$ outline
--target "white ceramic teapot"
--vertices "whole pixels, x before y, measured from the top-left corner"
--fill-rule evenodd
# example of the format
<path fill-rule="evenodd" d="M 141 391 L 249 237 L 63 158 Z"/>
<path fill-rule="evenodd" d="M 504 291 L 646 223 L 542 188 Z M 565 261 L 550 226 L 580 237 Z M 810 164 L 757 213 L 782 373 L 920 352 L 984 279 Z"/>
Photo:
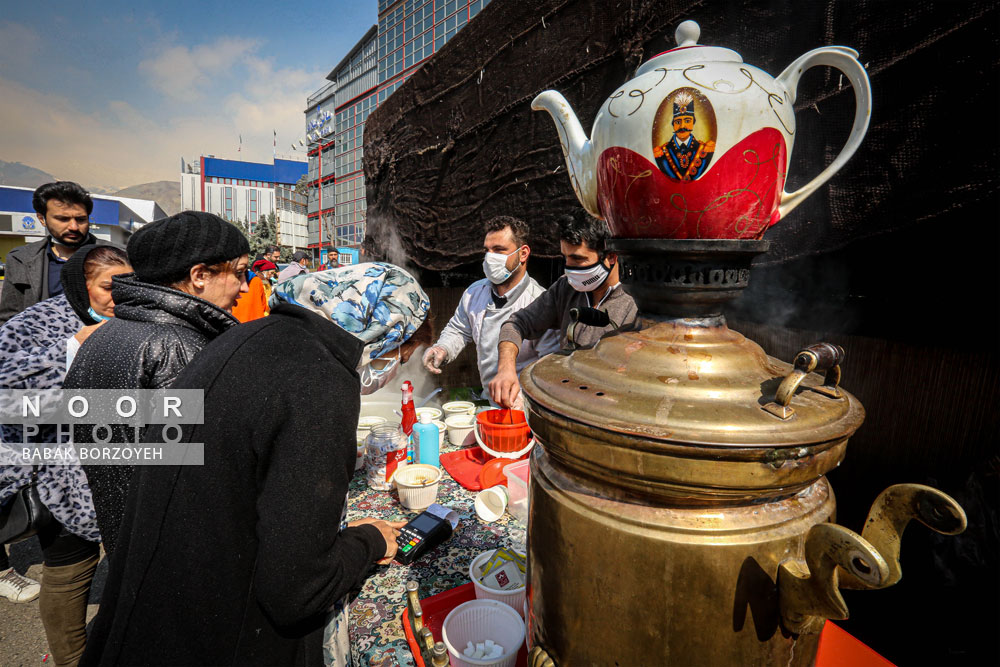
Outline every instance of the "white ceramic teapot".
<path fill-rule="evenodd" d="M 655 56 L 638 68 L 635 77 L 616 91 L 601 106 L 588 139 L 568 102 L 558 91 L 544 91 L 533 100 L 532 109 L 548 111 L 555 120 L 572 184 L 579 200 L 592 215 L 606 219 L 614 237 L 719 239 L 758 238 L 838 171 L 855 152 L 867 131 L 871 110 L 869 80 L 853 49 L 834 45 L 809 51 L 788 66 L 777 78 L 743 62 L 741 56 L 730 49 L 697 45 L 701 30 L 695 21 L 684 21 L 675 32 L 678 47 Z M 809 183 L 792 193 L 783 191 L 795 134 L 794 104 L 798 82 L 805 69 L 824 64 L 841 70 L 854 89 L 856 104 L 854 123 L 845 146 L 835 160 Z"/>

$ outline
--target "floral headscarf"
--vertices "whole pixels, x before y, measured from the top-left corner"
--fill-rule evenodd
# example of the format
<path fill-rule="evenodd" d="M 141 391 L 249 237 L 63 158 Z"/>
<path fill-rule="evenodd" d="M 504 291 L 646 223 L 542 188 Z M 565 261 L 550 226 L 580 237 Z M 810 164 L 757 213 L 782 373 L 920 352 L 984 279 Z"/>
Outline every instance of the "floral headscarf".
<path fill-rule="evenodd" d="M 411 337 L 427 317 L 430 306 L 428 297 L 414 278 L 401 268 L 387 263 L 375 262 L 341 267 L 312 273 L 304 273 L 276 285 L 269 301 L 271 307 L 283 303 L 296 304 L 326 317 L 366 343 L 360 363 L 362 367 L 374 359 L 394 350 Z"/>

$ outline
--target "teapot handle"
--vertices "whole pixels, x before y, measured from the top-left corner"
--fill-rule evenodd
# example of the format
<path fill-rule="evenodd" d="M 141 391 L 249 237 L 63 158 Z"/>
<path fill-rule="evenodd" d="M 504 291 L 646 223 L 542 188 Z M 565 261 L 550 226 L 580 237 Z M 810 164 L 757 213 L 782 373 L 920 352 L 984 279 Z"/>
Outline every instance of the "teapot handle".
<path fill-rule="evenodd" d="M 858 53 L 849 47 L 833 46 L 815 49 L 804 54 L 786 68 L 776 79 L 789 92 L 791 104 L 795 102 L 800 77 L 809 68 L 821 65 L 833 67 L 844 73 L 850 82 L 855 94 L 856 108 L 853 126 L 847 141 L 838 156 L 818 176 L 801 188 L 793 192 L 783 192 L 778 210 L 780 219 L 784 217 L 841 169 L 857 150 L 868 129 L 871 113 L 871 90 L 869 80 L 865 69 L 857 59 Z"/>

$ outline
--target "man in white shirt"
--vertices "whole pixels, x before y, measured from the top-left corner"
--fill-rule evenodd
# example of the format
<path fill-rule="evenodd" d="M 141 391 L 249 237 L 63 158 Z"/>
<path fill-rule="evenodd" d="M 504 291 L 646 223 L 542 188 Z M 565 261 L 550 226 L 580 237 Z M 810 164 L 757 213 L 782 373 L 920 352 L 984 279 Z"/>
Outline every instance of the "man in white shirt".
<path fill-rule="evenodd" d="M 423 364 L 432 373 L 439 374 L 441 365 L 455 359 L 468 342 L 476 344 L 477 360 L 482 386 L 486 388 L 497 373 L 499 333 L 501 327 L 513 313 L 532 303 L 544 290 L 526 271 L 530 250 L 527 237 L 528 229 L 524 221 L 508 216 L 499 216 L 487 221 L 484 244 L 485 258 L 482 266 L 487 277 L 474 283 L 464 292 L 455 313 L 443 330 L 437 342 L 424 353 Z M 551 330 L 521 346 L 516 357 L 515 365 L 518 371 L 539 358 L 559 349 L 559 330 Z"/>

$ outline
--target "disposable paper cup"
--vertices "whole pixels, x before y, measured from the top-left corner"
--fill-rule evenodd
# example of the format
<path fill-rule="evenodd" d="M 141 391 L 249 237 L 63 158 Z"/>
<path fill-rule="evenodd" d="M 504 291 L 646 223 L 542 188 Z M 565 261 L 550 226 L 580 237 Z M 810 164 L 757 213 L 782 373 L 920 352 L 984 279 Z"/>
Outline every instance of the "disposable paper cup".
<path fill-rule="evenodd" d="M 526 586 L 505 591 L 487 588 L 480 583 L 478 579 L 482 576 L 481 568 L 493 554 L 495 550 L 489 550 L 478 555 L 472 562 L 469 569 L 469 576 L 474 585 L 477 600 L 494 600 L 510 606 L 519 617 L 522 612 L 526 596 Z"/>
<path fill-rule="evenodd" d="M 467 438 L 471 435 L 476 424 L 476 420 L 474 415 L 464 414 L 447 416 L 445 422 L 447 429 L 448 438 L 451 444 L 455 446 L 462 446 Z"/>
<path fill-rule="evenodd" d="M 514 667 L 518 652 L 525 639 L 525 630 L 524 623 L 519 614 L 505 604 L 492 600 L 483 600 L 470 601 L 457 606 L 447 615 L 442 625 L 442 638 L 449 652 L 451 665 L 461 667 Z M 493 659 L 474 659 L 466 657 L 463 652 L 470 641 L 474 644 L 484 642 L 488 638 L 505 648 L 501 657 Z"/>
<path fill-rule="evenodd" d="M 442 411 L 439 409 L 431 407 L 423 407 L 415 409 L 415 414 L 419 422 L 421 414 L 425 413 L 429 414 L 431 420 L 440 420 L 442 416 Z"/>
<path fill-rule="evenodd" d="M 422 511 L 435 502 L 442 473 L 441 469 L 435 466 L 426 464 L 412 464 L 397 470 L 394 476 L 401 504 L 407 509 L 414 511 Z"/>
<path fill-rule="evenodd" d="M 452 401 L 442 405 L 445 417 L 453 415 L 470 414 L 475 414 L 475 403 L 468 401 Z"/>
<path fill-rule="evenodd" d="M 501 518 L 506 510 L 508 502 L 508 495 L 506 487 L 502 485 L 498 485 L 486 489 L 478 493 L 473 504 L 477 515 L 483 522 L 492 522 Z"/>

